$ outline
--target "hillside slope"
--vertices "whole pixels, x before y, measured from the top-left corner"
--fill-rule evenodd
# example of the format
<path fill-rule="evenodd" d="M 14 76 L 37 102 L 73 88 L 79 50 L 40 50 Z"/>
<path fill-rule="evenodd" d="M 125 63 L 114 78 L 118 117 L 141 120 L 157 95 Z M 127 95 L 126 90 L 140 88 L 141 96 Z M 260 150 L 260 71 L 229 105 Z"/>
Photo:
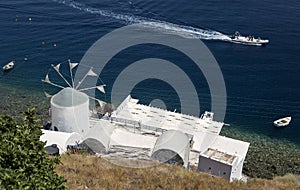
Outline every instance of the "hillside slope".
<path fill-rule="evenodd" d="M 58 165 L 56 168 L 57 174 L 64 176 L 67 180 L 68 189 L 156 189 L 215 189 L 231 189 L 258 189 L 273 190 L 300 189 L 300 176 L 289 175 L 284 177 L 278 177 L 272 180 L 252 179 L 247 182 L 235 181 L 231 183 L 224 179 L 210 176 L 210 175 L 193 171 L 188 171 L 178 166 L 173 165 L 161 164 L 155 167 L 139 169 L 121 167 L 110 163 L 106 160 L 100 158 L 80 155 L 70 155 L 64 154 L 61 159 L 62 165 Z"/>

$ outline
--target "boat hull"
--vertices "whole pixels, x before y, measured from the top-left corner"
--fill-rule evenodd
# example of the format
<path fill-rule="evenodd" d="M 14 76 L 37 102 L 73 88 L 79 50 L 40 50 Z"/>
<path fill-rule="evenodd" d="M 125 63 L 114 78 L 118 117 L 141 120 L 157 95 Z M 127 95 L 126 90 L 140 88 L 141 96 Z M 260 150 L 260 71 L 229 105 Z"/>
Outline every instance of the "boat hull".
<path fill-rule="evenodd" d="M 269 43 L 267 42 L 262 43 L 260 42 L 261 43 L 253 42 L 249 42 L 234 40 L 231 41 L 234 43 L 242 44 L 246 45 L 261 46 L 265 46 L 265 45 Z"/>
<path fill-rule="evenodd" d="M 291 117 L 284 117 L 286 118 L 282 118 L 277 120 L 273 122 L 274 126 L 279 128 L 288 126 L 289 125 L 291 121 Z"/>
<path fill-rule="evenodd" d="M 14 62 L 12 61 L 10 62 L 4 66 L 3 67 L 3 71 L 5 72 L 11 70 L 14 66 Z"/>
<path fill-rule="evenodd" d="M 241 37 L 241 36 L 237 38 L 236 37 L 231 39 L 232 42 L 237 43 L 243 44 L 246 45 L 250 45 L 261 46 L 265 45 L 269 43 L 269 40 L 265 40 L 253 38 L 252 40 L 248 40 L 250 39 L 246 37 Z"/>

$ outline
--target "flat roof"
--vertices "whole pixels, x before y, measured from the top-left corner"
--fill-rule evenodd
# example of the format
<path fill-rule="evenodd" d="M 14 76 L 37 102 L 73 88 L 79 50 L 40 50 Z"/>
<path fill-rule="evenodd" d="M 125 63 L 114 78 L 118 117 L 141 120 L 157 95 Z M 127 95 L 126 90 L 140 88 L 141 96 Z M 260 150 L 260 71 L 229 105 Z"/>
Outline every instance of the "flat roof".
<path fill-rule="evenodd" d="M 138 99 L 134 99 L 129 95 L 120 105 L 115 112 L 117 118 L 139 121 L 144 125 L 151 126 L 168 130 L 174 129 L 183 131 L 185 133 L 193 135 L 195 132 L 199 131 L 206 132 L 214 134 L 219 135 L 224 123 L 220 122 L 204 120 L 198 117 L 170 111 L 154 107 L 138 104 Z"/>
<path fill-rule="evenodd" d="M 225 163 L 229 165 L 232 165 L 234 161 L 237 157 L 236 155 L 232 155 L 216 149 L 208 148 L 206 151 L 201 154 L 201 156 L 202 156 L 215 160 Z"/>
<path fill-rule="evenodd" d="M 156 131 L 161 133 L 166 130 L 178 130 L 186 134 L 190 137 L 193 137 L 193 145 L 191 149 L 202 153 L 207 152 L 213 159 L 220 160 L 228 164 L 232 164 L 236 157 L 243 159 L 247 154 L 249 143 L 225 137 L 219 136 L 219 134 L 224 124 L 223 122 L 219 122 L 208 119 L 202 119 L 199 117 L 170 111 L 158 108 L 140 104 L 138 104 L 139 100 L 133 98 L 129 95 L 118 107 L 111 116 L 117 118 L 116 121 L 121 120 L 118 122 L 122 123 L 134 125 L 134 127 L 140 128 L 144 130 Z M 213 150 L 219 150 L 217 151 L 211 151 Z"/>
<path fill-rule="evenodd" d="M 208 147 L 212 149 L 222 150 L 222 151 L 232 155 L 237 155 L 242 158 L 245 158 L 249 147 L 250 143 L 234 139 L 222 136 L 218 136 L 214 142 Z"/>

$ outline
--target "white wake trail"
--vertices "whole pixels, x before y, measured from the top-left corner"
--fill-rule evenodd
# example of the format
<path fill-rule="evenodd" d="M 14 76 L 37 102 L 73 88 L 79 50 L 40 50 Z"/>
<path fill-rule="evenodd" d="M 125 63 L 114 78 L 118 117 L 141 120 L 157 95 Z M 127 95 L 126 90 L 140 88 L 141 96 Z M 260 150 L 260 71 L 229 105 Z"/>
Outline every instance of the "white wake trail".
<path fill-rule="evenodd" d="M 111 18 L 121 21 L 126 24 L 132 24 L 139 23 L 151 28 L 165 32 L 179 35 L 186 38 L 196 38 L 208 40 L 219 40 L 226 41 L 231 40 L 229 36 L 216 31 L 197 28 L 189 26 L 180 25 L 168 22 L 152 19 L 146 18 L 130 15 L 122 14 L 118 14 L 110 11 L 98 9 L 98 8 L 89 7 L 81 3 L 76 2 L 73 0 L 52 0 L 55 2 L 60 3 L 78 10 Z"/>

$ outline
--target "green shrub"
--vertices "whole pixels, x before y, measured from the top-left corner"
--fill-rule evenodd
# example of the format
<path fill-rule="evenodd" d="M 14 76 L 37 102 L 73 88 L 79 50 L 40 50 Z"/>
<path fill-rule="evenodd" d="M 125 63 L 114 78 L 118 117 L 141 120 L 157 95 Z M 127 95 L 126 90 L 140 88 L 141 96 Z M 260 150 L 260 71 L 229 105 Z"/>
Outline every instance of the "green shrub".
<path fill-rule="evenodd" d="M 23 122 L 20 123 L 15 121 L 11 116 L 0 116 L 0 189 L 66 189 L 66 183 L 64 178 L 56 174 L 54 170 L 55 165 L 60 163 L 59 158 L 57 157 L 49 158 L 44 149 L 45 143 L 38 140 L 42 134 L 40 127 L 37 124 L 38 120 L 36 117 L 34 109 L 28 109 L 24 114 Z"/>

